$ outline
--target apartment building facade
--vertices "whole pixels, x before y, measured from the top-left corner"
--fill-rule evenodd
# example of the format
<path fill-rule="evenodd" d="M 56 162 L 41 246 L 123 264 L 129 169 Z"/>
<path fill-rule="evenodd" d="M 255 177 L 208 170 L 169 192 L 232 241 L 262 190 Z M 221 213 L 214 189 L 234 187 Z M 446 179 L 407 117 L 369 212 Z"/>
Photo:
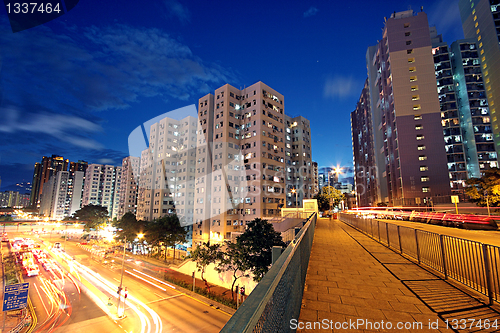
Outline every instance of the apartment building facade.
<path fill-rule="evenodd" d="M 417 205 L 432 199 L 436 201 L 449 202 L 450 191 L 445 144 L 441 119 L 441 111 L 437 91 L 431 35 L 426 14 L 421 12 L 415 14 L 411 9 L 404 12 L 394 13 L 386 20 L 381 39 L 377 45 L 368 48 L 366 55 L 368 78 L 367 83 L 368 91 L 369 105 L 358 108 L 370 112 L 373 135 L 372 141 L 374 158 L 370 163 L 374 163 L 371 168 L 376 173 L 378 192 L 368 203 L 384 202 L 395 205 Z M 353 137 L 365 123 L 353 122 Z M 363 184 L 368 187 L 367 183 L 370 177 L 359 177 L 356 186 Z M 355 159 L 355 171 L 363 164 Z M 354 155 L 358 155 L 360 147 L 357 147 Z"/>
<path fill-rule="evenodd" d="M 477 50 L 481 63 L 481 68 L 485 91 L 491 117 L 492 130 L 494 135 L 495 149 L 497 153 L 497 162 L 500 145 L 500 116 L 498 115 L 500 103 L 500 3 L 495 0 L 459 0 L 459 7 L 462 23 L 465 38 L 470 38 L 477 42 Z"/>
<path fill-rule="evenodd" d="M 119 204 L 119 209 L 117 217 L 119 220 L 125 213 L 129 212 L 137 216 L 137 206 L 138 188 L 138 184 L 140 168 L 140 157 L 129 156 L 122 159 L 122 181 L 119 196 L 120 203 Z"/>
<path fill-rule="evenodd" d="M 120 200 L 119 195 L 121 187 L 122 177 L 122 167 L 118 166 L 95 164 L 89 164 L 85 174 L 84 189 L 82 199 L 82 207 L 90 204 L 102 206 L 107 208 L 110 218 L 116 218 L 118 214 Z"/>
<path fill-rule="evenodd" d="M 208 242 L 221 242 L 243 232 L 247 222 L 257 218 L 272 218 L 280 215 L 280 210 L 292 201 L 287 202 L 287 195 L 292 188 L 300 191 L 300 199 L 313 197 L 313 180 L 309 121 L 301 117 L 289 118 L 284 113 L 284 96 L 260 81 L 244 89 L 239 89 L 227 84 L 200 98 L 196 114 L 178 120 L 167 117 L 152 125 L 149 134 L 149 147 L 141 154 L 138 207 L 138 219 L 153 219 L 174 212 L 181 218 L 181 225 L 192 227 L 192 243 Z"/>

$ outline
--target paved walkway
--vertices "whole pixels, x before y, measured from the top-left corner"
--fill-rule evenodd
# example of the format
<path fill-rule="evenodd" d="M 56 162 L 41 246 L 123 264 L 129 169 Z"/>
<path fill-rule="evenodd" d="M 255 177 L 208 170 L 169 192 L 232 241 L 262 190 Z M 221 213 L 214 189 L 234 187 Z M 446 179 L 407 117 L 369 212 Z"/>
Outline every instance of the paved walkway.
<path fill-rule="evenodd" d="M 422 268 L 349 226 L 337 220 L 318 219 L 307 274 L 299 322 L 298 332 L 338 332 L 342 331 L 361 332 L 383 331 L 400 332 L 445 332 L 500 331 L 500 316 L 498 312 L 482 303 Z M 498 330 L 490 328 L 486 330 L 470 325 L 473 318 L 475 326 L 481 318 L 481 327 L 486 319 L 492 323 L 497 319 Z M 467 319 L 467 330 L 461 330 L 459 325 L 463 324 L 463 319 Z M 322 327 L 318 323 L 314 330 L 314 322 L 322 322 Z M 452 330 L 452 325 L 458 329 Z"/>

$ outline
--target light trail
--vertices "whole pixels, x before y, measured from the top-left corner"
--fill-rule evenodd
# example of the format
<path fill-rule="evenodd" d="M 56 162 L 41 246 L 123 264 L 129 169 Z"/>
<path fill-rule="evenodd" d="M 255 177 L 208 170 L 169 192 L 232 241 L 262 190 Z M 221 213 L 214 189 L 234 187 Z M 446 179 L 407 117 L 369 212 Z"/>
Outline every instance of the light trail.
<path fill-rule="evenodd" d="M 129 271 L 125 270 L 125 272 L 135 277 L 160 289 L 164 291 L 166 291 L 166 289 L 158 285 L 151 282 L 144 278 Z"/>
<path fill-rule="evenodd" d="M 135 269 L 132 270 L 143 275 L 147 277 L 163 284 L 168 286 L 173 289 L 176 289 L 176 287 L 165 282 L 155 278 L 149 275 Z"/>

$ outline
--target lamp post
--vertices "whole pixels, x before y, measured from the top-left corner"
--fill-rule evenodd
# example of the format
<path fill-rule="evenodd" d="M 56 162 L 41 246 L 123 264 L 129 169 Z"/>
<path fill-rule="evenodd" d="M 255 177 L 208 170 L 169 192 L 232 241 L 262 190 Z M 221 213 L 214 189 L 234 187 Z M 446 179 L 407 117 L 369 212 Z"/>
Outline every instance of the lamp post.
<path fill-rule="evenodd" d="M 294 187 L 291 191 L 291 193 L 294 193 L 295 195 L 295 204 L 297 212 L 297 219 L 298 217 L 298 204 L 297 195 L 297 191 Z"/>
<path fill-rule="evenodd" d="M 123 281 L 124 269 L 125 253 L 126 249 L 126 235 L 124 239 L 124 244 L 123 255 L 122 264 L 121 275 L 120 284 L 118 288 L 118 294 L 117 313 L 119 318 L 123 318 L 124 314 L 124 306 L 123 309 L 120 308 L 121 298 L 122 285 Z"/>
<path fill-rule="evenodd" d="M 141 244 L 141 255 L 142 253 L 142 245 L 141 240 L 144 236 L 144 235 L 143 233 L 139 233 L 137 236 L 137 237 L 139 240 L 139 244 Z"/>

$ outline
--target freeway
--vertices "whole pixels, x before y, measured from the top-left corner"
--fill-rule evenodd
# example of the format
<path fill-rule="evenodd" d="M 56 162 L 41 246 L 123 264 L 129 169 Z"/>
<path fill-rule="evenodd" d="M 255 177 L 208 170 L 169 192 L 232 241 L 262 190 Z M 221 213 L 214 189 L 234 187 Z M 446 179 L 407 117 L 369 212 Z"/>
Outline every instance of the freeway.
<path fill-rule="evenodd" d="M 219 332 L 229 319 L 231 315 L 227 313 L 176 290 L 175 286 L 153 278 L 142 273 L 139 267 L 135 271 L 131 269 L 126 269 L 123 279 L 123 286 L 128 288 L 129 295 L 146 304 L 162 319 L 162 330 L 159 332 Z M 121 261 L 115 264 L 103 265 L 93 262 L 92 269 L 106 279 L 113 282 L 118 286 L 120 281 L 121 267 Z M 79 258 L 90 255 L 89 253 L 77 246 L 77 242 L 68 242 L 66 252 L 72 256 Z"/>
<path fill-rule="evenodd" d="M 117 319 L 117 287 L 120 282 L 121 264 L 103 264 L 92 259 L 90 253 L 78 246 L 78 242 L 69 240 L 62 246 L 66 249 L 59 254 L 52 250 L 48 251 L 58 263 L 58 270 L 55 274 L 40 268 L 40 275 L 35 277 L 27 277 L 26 281 L 33 282 L 30 294 L 38 319 L 38 323 L 34 332 L 91 332 L 95 331 L 118 332 L 142 332 L 147 333 L 174 332 L 219 332 L 231 315 L 204 302 L 198 300 L 179 291 L 172 285 L 146 275 L 138 266 L 135 270 L 128 265 L 123 278 L 123 286 L 128 288 L 128 297 L 126 301 L 125 319 Z M 32 235 L 41 227 L 36 225 L 25 228 L 23 233 L 18 233 L 15 226 L 7 227 L 9 238 L 18 237 L 31 237 L 48 249 L 58 240 L 57 234 Z M 111 306 L 96 305 L 100 300 L 111 298 Z M 88 291 L 82 293 L 82 283 L 76 280 L 87 281 Z M 64 275 L 66 283 L 61 286 L 59 282 Z"/>

